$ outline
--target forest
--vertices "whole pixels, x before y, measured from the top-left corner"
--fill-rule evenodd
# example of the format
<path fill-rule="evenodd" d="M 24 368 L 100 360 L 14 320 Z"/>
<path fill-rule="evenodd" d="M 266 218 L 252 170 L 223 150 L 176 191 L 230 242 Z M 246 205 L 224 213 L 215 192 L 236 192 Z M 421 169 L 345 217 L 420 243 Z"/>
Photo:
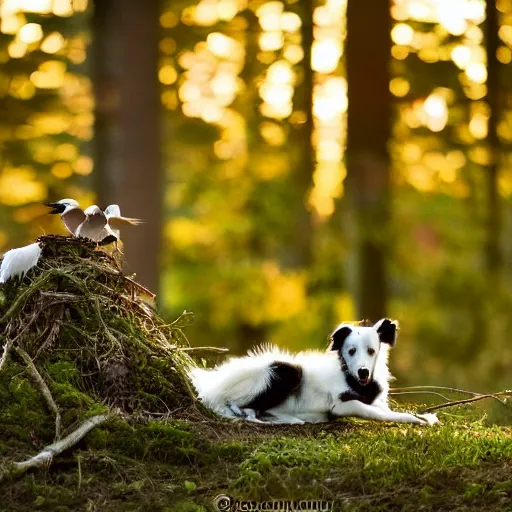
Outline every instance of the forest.
<path fill-rule="evenodd" d="M 41 203 L 71 197 L 83 205 L 119 203 L 125 215 L 143 218 L 146 223 L 122 236 L 129 273 L 157 294 L 159 311 L 170 321 L 187 309 L 196 315 L 188 336 L 192 344 L 226 347 L 238 354 L 265 340 L 294 349 L 323 348 L 332 329 L 342 321 L 392 317 L 400 321 L 399 348 L 392 354 L 392 369 L 401 384 L 446 385 L 488 392 L 510 387 L 512 355 L 508 334 L 512 328 L 511 247 L 510 239 L 512 180 L 512 4 L 505 0 L 371 0 L 166 0 L 162 2 L 138 0 L 5 0 L 0 3 L 0 253 L 30 242 L 44 233 L 64 234 L 63 225 Z"/>

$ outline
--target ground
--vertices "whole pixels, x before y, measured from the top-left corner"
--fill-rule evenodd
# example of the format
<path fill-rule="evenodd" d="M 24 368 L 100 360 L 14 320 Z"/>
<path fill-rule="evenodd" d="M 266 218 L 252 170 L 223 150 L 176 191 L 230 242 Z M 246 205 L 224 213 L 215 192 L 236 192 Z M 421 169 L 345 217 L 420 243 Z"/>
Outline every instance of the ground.
<path fill-rule="evenodd" d="M 459 510 L 512 510 L 512 434 L 510 405 L 492 401 L 501 414 L 499 425 L 492 408 L 485 410 L 466 405 L 441 411 L 441 424 L 433 426 L 393 425 L 345 418 L 327 424 L 292 426 L 267 426 L 219 419 L 198 404 L 185 374 L 194 353 L 182 331 L 192 318 L 187 312 L 170 325 L 158 317 L 145 292 L 123 274 L 112 258 L 84 242 L 62 237 L 42 237 L 43 257 L 24 279 L 0 287 L 0 361 L 0 511 L 178 511 L 187 512 L 212 510 L 215 497 L 222 493 L 239 500 L 329 500 L 335 510 L 361 511 L 398 510 L 454 511 Z M 27 460 L 58 439 L 65 439 L 82 424 L 105 414 L 109 417 L 45 466 L 22 472 L 13 463 Z"/>
<path fill-rule="evenodd" d="M 265 426 L 211 419 L 193 421 L 161 419 L 132 421 L 117 417 L 93 430 L 73 449 L 60 455 L 49 468 L 40 469 L 0 483 L 2 498 L 1 510 L 21 512 L 26 510 L 143 511 L 195 511 L 212 510 L 213 499 L 219 494 L 226 494 L 238 499 L 254 500 L 291 499 L 320 499 L 333 501 L 336 510 L 447 510 L 511 510 L 512 504 L 512 428 L 489 425 L 483 417 L 467 419 L 468 414 L 462 410 L 457 414 L 442 414 L 442 424 L 431 427 L 383 424 L 358 420 L 341 420 L 323 425 L 289 426 Z M 3 429 L 0 455 L 4 460 L 36 453 L 42 447 L 37 424 L 25 429 L 13 425 Z"/>

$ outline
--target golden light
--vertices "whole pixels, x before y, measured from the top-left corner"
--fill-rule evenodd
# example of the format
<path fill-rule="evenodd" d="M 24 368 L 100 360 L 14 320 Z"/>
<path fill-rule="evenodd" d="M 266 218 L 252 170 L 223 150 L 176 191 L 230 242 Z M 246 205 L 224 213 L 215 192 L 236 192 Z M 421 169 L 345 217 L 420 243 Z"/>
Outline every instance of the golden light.
<path fill-rule="evenodd" d="M 260 95 L 265 102 L 272 105 L 277 106 L 281 104 L 287 103 L 291 102 L 293 96 L 294 88 L 290 85 L 286 84 L 274 83 L 270 82 L 266 82 L 259 88 Z"/>
<path fill-rule="evenodd" d="M 262 50 L 267 51 L 275 51 L 279 50 L 283 47 L 284 43 L 284 38 L 282 32 L 265 32 L 260 34 L 259 41 L 259 45 Z"/>
<path fill-rule="evenodd" d="M 485 139 L 488 134 L 488 116 L 482 113 L 475 113 L 472 117 L 469 123 L 469 130 L 475 139 Z"/>
<path fill-rule="evenodd" d="M 467 67 L 471 60 L 472 56 L 471 48 L 465 45 L 458 45 L 453 48 L 451 53 L 451 57 L 453 61 L 459 69 L 463 70 Z"/>
<path fill-rule="evenodd" d="M 295 74 L 290 65 L 290 64 L 283 60 L 279 60 L 281 61 L 277 61 L 270 66 L 267 72 L 267 77 L 269 81 L 279 84 L 289 84 L 294 83 L 295 79 Z"/>
<path fill-rule="evenodd" d="M 391 31 L 391 37 L 394 43 L 405 46 L 410 45 L 413 40 L 414 36 L 414 32 L 413 28 L 409 25 L 405 23 L 400 23 L 395 25 Z"/>
<path fill-rule="evenodd" d="M 20 28 L 18 33 L 18 37 L 20 41 L 26 44 L 31 44 L 39 41 L 43 38 L 43 33 L 41 25 L 34 23 L 29 23 Z"/>
<path fill-rule="evenodd" d="M 512 26 L 510 25 L 504 25 L 499 28 L 498 34 L 501 40 L 505 43 L 510 46 L 512 46 Z"/>
<path fill-rule="evenodd" d="M 243 50 L 239 42 L 219 32 L 211 32 L 207 38 L 207 49 L 216 56 L 227 59 L 230 58 L 235 59 L 240 58 L 241 54 L 243 54 Z"/>
<path fill-rule="evenodd" d="M 469 79 L 478 84 L 484 84 L 487 79 L 487 70 L 486 65 L 480 62 L 472 62 L 465 68 L 465 73 Z"/>
<path fill-rule="evenodd" d="M 61 87 L 64 82 L 64 78 L 66 70 L 66 64 L 59 61 L 47 61 L 40 64 L 38 71 L 34 72 L 30 75 L 30 79 L 36 87 L 44 89 L 49 89 Z"/>
<path fill-rule="evenodd" d="M 66 144 L 62 144 L 58 146 L 55 150 L 54 157 L 57 160 L 65 160 L 70 161 L 76 159 L 78 156 L 78 150 L 76 146 L 67 142 Z"/>
<path fill-rule="evenodd" d="M 393 57 L 394 58 L 398 60 L 405 60 L 408 56 L 410 52 L 409 48 L 404 46 L 401 46 L 393 45 L 391 49 L 391 53 Z"/>
<path fill-rule="evenodd" d="M 410 84 L 408 80 L 402 77 L 394 77 L 390 82 L 389 87 L 390 91 L 394 96 L 399 97 L 405 97 L 409 93 L 410 89 Z"/>
<path fill-rule="evenodd" d="M 53 32 L 46 37 L 41 44 L 40 49 L 44 52 L 50 54 L 55 54 L 63 48 L 65 44 L 65 40 L 63 36 L 58 32 Z"/>
<path fill-rule="evenodd" d="M 161 15 L 159 20 L 162 27 L 168 29 L 173 28 L 178 24 L 179 20 L 178 16 L 173 12 L 172 11 L 168 11 Z"/>
<path fill-rule="evenodd" d="M 442 131 L 446 125 L 448 118 L 448 109 L 445 98 L 439 94 L 433 93 L 424 101 L 423 108 L 427 116 L 427 118 L 425 123 L 430 130 L 436 132 Z"/>
<path fill-rule="evenodd" d="M 17 33 L 21 26 L 25 25 L 25 20 L 19 16 L 13 15 L 0 15 L 0 30 L 3 34 L 7 34 L 14 35 Z"/>
<path fill-rule="evenodd" d="M 512 62 L 512 52 L 510 48 L 504 46 L 500 46 L 497 50 L 496 55 L 496 57 L 500 63 L 504 64 L 508 64 Z"/>
<path fill-rule="evenodd" d="M 446 0 L 437 3 L 437 14 L 439 23 L 452 35 L 457 36 L 463 35 L 468 26 L 465 16 L 464 8 L 466 4 L 466 0 L 455 0 L 445 1 Z"/>
<path fill-rule="evenodd" d="M 73 0 L 72 5 L 74 11 L 79 12 L 85 12 L 87 9 L 88 4 L 88 0 Z"/>
<path fill-rule="evenodd" d="M 299 15 L 295 13 L 291 12 L 284 12 L 281 16 L 280 21 L 280 25 L 282 30 L 288 32 L 295 32 L 299 31 L 302 25 L 302 21 Z"/>
<path fill-rule="evenodd" d="M 2 2 L 0 2 L 2 9 L 2 15 L 9 13 L 23 12 L 27 12 L 41 14 L 49 14 L 52 10 L 52 0 L 5 0 Z"/>
<path fill-rule="evenodd" d="M 165 65 L 160 69 L 158 74 L 160 82 L 165 85 L 170 85 L 176 82 L 177 78 L 178 78 L 178 74 L 174 66 L 170 65 Z"/>
<path fill-rule="evenodd" d="M 8 49 L 8 53 L 11 58 L 15 59 L 19 58 L 23 58 L 26 54 L 28 50 L 28 48 L 27 44 L 14 40 L 9 44 Z"/>
<path fill-rule="evenodd" d="M 297 64 L 303 60 L 304 56 L 304 51 L 301 45 L 292 44 L 294 45 L 287 45 L 284 50 L 283 54 L 286 59 L 292 64 Z"/>
<path fill-rule="evenodd" d="M 60 17 L 69 17 L 73 15 L 74 11 L 73 6 L 70 0 L 52 0 L 52 6 L 53 14 Z"/>
<path fill-rule="evenodd" d="M 261 28 L 265 31 L 281 31 L 281 18 L 280 13 L 276 12 L 269 12 L 259 17 L 259 21 Z"/>
<path fill-rule="evenodd" d="M 281 146 L 285 143 L 286 139 L 286 135 L 284 131 L 283 127 L 278 124 L 271 122 L 263 122 L 260 126 L 260 133 L 264 140 L 270 145 L 276 147 Z"/>
<path fill-rule="evenodd" d="M 27 166 L 14 168 L 8 167 L 4 168 L 0 176 L 0 202 L 8 206 L 18 206 L 32 202 L 42 202 L 46 197 L 47 192 L 45 185 L 38 179 L 34 170 Z"/>
<path fill-rule="evenodd" d="M 237 2 L 234 0 L 220 0 L 217 5 L 217 15 L 219 20 L 228 21 L 232 20 L 239 12 L 239 8 Z"/>
<path fill-rule="evenodd" d="M 342 54 L 342 50 L 340 42 L 333 38 L 331 39 L 327 39 L 320 41 L 314 41 L 312 49 L 312 69 L 320 73 L 325 73 L 325 74 L 334 72 L 337 68 L 339 60 Z"/>
<path fill-rule="evenodd" d="M 215 1 L 202 0 L 193 10 L 193 18 L 195 23 L 200 26 L 211 26 L 218 22 L 217 7 Z M 185 9 L 184 12 L 185 15 Z"/>
<path fill-rule="evenodd" d="M 63 179 L 69 178 L 73 173 L 73 172 L 72 168 L 70 164 L 65 162 L 58 162 L 52 166 L 51 171 L 52 175 L 56 177 L 56 178 Z"/>

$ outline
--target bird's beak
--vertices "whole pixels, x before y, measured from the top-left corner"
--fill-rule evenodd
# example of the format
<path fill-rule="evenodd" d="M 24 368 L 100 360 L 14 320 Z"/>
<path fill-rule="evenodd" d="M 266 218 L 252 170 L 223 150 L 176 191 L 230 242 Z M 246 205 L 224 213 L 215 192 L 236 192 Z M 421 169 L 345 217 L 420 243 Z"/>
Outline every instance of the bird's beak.
<path fill-rule="evenodd" d="M 44 203 L 44 205 L 50 208 L 52 208 L 52 211 L 48 212 L 50 214 L 59 214 L 63 212 L 65 208 L 64 205 L 57 203 Z"/>

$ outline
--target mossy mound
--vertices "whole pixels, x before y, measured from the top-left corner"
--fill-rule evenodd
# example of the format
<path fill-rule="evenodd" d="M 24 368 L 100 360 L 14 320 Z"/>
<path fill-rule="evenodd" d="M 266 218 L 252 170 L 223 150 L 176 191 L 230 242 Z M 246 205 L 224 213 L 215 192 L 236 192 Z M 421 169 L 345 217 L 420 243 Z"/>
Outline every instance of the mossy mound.
<path fill-rule="evenodd" d="M 156 314 L 152 306 L 150 292 L 122 274 L 114 258 L 102 251 L 94 250 L 94 243 L 68 237 L 44 236 L 37 239 L 43 251 L 38 264 L 22 279 L 12 279 L 0 288 L 0 345 L 20 347 L 30 356 L 41 375 L 46 376 L 52 393 L 55 393 L 57 402 L 64 402 L 70 407 L 96 403 L 116 407 L 127 413 L 161 414 L 185 410 L 195 403 L 184 370 L 194 362 L 187 353 L 188 343 L 181 329 L 191 322 L 191 314 L 186 313 L 169 326 Z M 9 389 L 23 365 L 15 350 L 9 350 L 10 360 L 0 372 L 0 379 Z"/>

